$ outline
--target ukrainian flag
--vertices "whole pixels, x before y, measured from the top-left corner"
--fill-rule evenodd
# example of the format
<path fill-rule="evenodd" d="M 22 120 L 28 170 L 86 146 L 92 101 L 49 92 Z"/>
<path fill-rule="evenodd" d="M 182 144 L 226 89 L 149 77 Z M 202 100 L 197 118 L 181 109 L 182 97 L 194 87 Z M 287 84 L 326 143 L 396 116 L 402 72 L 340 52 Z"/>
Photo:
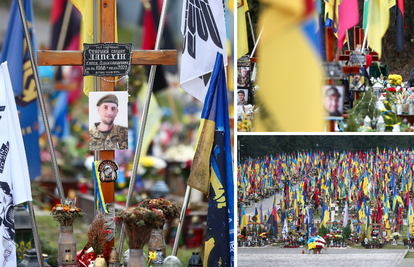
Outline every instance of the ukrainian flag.
<path fill-rule="evenodd" d="M 312 0 L 298 0 L 294 1 L 276 0 L 262 0 L 267 6 L 261 15 L 260 23 L 264 28 L 259 45 L 261 71 L 258 77 L 262 97 L 257 97 L 260 104 L 260 111 L 255 121 L 255 130 L 259 132 L 272 131 L 289 131 L 293 132 L 308 131 L 323 131 L 323 114 L 321 90 L 323 73 L 321 71 L 317 35 L 315 34 L 317 25 L 313 15 L 313 5 Z M 298 69 L 298 62 L 303 62 L 307 70 L 301 73 L 301 77 L 308 82 L 304 88 L 300 83 L 295 82 Z M 306 117 L 311 119 L 303 120 L 303 110 L 307 110 Z"/>
<path fill-rule="evenodd" d="M 243 206 L 242 204 L 241 206 L 241 212 L 240 225 L 240 229 L 243 229 L 248 223 L 247 218 L 244 207 Z"/>
<path fill-rule="evenodd" d="M 209 87 L 204 103 L 204 107 L 202 112 L 197 144 L 189 178 L 188 185 L 201 191 L 208 195 L 208 209 L 205 248 L 204 266 L 234 266 L 234 196 L 231 146 L 226 82 L 226 78 L 223 61 L 223 56 L 218 52 Z"/>

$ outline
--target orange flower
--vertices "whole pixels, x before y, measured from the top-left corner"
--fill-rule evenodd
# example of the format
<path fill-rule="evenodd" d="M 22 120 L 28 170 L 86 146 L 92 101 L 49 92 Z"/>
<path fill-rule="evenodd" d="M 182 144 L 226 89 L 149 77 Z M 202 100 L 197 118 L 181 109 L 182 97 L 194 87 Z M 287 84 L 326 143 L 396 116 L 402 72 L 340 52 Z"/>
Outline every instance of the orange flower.
<path fill-rule="evenodd" d="M 76 212 L 81 212 L 81 209 L 79 208 L 75 208 Z"/>
<path fill-rule="evenodd" d="M 66 204 L 63 208 L 63 211 L 68 212 L 70 211 L 70 207 L 67 205 Z"/>

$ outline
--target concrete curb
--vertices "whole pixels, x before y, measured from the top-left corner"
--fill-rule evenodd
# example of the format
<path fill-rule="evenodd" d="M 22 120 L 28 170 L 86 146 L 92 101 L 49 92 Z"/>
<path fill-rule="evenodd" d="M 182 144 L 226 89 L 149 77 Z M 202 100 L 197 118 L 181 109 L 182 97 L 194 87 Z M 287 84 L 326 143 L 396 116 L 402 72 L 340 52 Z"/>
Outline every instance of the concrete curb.
<path fill-rule="evenodd" d="M 400 266 L 408 251 L 408 249 L 406 249 L 404 253 L 403 252 L 402 257 L 400 257 L 398 261 L 396 266 L 398 266 L 396 267 Z"/>

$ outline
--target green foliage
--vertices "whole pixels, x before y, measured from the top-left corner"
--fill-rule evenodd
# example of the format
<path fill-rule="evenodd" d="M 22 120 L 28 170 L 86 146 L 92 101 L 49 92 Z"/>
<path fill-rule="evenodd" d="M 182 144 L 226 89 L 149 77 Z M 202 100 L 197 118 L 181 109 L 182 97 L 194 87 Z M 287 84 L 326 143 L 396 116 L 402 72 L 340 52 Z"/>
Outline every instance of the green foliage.
<path fill-rule="evenodd" d="M 261 226 L 259 226 L 258 230 L 258 234 L 263 232 L 263 230 Z"/>
<path fill-rule="evenodd" d="M 378 116 L 379 112 L 376 108 L 376 103 L 377 99 L 373 93 L 373 89 L 371 87 L 367 92 L 363 93 L 361 98 L 354 103 L 354 107 L 348 111 L 349 118 L 345 122 L 349 125 L 344 131 L 349 131 L 356 132 L 358 128 L 363 122 L 366 116 L 367 116 L 372 120 Z"/>
<path fill-rule="evenodd" d="M 273 228 L 271 225 L 269 228 L 268 234 L 269 232 L 269 237 L 271 237 L 272 238 L 274 233 Z"/>
<path fill-rule="evenodd" d="M 346 237 L 346 239 L 349 238 L 350 234 L 351 236 L 351 229 L 349 225 L 349 223 L 345 228 L 344 227 L 342 232 L 345 239 Z"/>
<path fill-rule="evenodd" d="M 318 231 L 318 235 L 321 236 L 325 236 L 328 232 L 328 230 L 325 226 L 321 225 Z"/>
<path fill-rule="evenodd" d="M 366 237 L 366 235 L 365 231 L 364 231 L 361 236 L 361 240 L 359 241 L 364 242 L 364 241 Z"/>
<path fill-rule="evenodd" d="M 243 228 L 241 231 L 241 235 L 246 236 L 246 228 Z"/>
<path fill-rule="evenodd" d="M 408 238 L 406 237 L 405 237 L 401 240 L 405 243 L 409 242 L 408 241 Z"/>

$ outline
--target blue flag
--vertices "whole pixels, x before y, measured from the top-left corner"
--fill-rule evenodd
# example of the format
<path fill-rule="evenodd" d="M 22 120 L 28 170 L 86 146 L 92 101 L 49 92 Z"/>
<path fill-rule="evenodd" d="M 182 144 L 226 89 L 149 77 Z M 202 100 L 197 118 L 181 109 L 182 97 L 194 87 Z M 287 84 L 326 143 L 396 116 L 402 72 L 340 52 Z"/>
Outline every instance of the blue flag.
<path fill-rule="evenodd" d="M 55 123 L 54 128 L 51 133 L 56 136 L 60 139 L 65 138 L 70 136 L 70 129 L 69 122 L 67 117 L 68 109 L 68 92 L 64 91 L 60 91 L 62 92 L 57 92 L 54 96 L 53 102 L 55 102 L 54 107 L 53 114 L 55 119 Z"/>
<path fill-rule="evenodd" d="M 0 63 L 7 61 L 8 65 L 17 108 L 20 113 L 20 122 L 29 170 L 30 179 L 32 180 L 41 175 L 41 168 L 39 142 L 37 102 L 37 95 L 34 78 L 27 47 L 18 6 L 17 1 L 13 1 L 4 43 L 1 52 L 0 59 Z M 30 33 L 34 51 L 37 51 L 33 29 L 34 25 L 32 5 L 32 0 L 23 0 Z"/>
<path fill-rule="evenodd" d="M 217 53 L 214 69 L 212 74 L 209 88 L 207 92 L 202 113 L 196 150 L 188 183 L 192 187 L 204 192 L 209 196 L 208 207 L 205 248 L 204 266 L 234 266 L 234 196 L 232 162 L 230 134 L 226 80 L 222 54 Z"/>

